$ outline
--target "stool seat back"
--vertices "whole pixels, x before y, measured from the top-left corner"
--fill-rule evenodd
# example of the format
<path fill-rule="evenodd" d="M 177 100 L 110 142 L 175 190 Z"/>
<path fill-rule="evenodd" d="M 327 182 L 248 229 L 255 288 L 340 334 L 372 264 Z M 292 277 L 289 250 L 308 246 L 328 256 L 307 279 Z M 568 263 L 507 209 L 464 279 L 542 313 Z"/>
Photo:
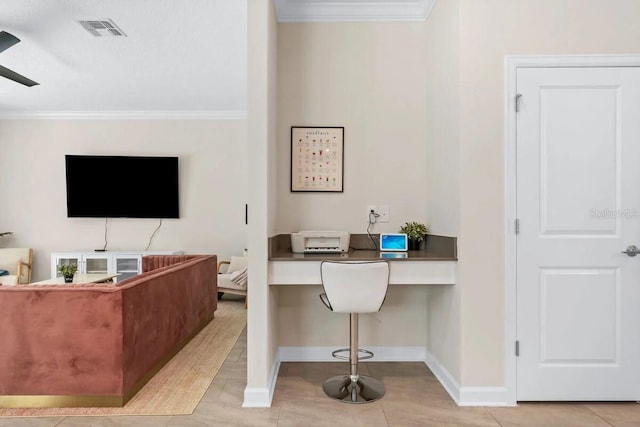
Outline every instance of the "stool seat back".
<path fill-rule="evenodd" d="M 385 299 L 389 282 L 389 265 L 387 261 L 322 261 L 321 266 L 321 277 L 324 293 L 322 299 L 332 311 L 340 313 L 370 313 L 379 311 Z"/>

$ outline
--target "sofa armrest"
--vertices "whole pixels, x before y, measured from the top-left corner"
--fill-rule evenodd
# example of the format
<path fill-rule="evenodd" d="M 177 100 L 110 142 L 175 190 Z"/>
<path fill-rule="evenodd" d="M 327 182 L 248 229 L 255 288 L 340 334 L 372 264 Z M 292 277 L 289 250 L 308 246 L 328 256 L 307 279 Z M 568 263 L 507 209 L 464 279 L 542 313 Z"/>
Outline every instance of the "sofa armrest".
<path fill-rule="evenodd" d="M 217 269 L 218 274 L 220 274 L 222 273 L 221 270 L 224 265 L 230 265 L 230 261 L 219 261 L 218 264 L 218 271 Z"/>
<path fill-rule="evenodd" d="M 142 273 L 154 270 L 160 268 L 176 264 L 177 263 L 195 258 L 198 255 L 147 255 L 142 258 Z"/>

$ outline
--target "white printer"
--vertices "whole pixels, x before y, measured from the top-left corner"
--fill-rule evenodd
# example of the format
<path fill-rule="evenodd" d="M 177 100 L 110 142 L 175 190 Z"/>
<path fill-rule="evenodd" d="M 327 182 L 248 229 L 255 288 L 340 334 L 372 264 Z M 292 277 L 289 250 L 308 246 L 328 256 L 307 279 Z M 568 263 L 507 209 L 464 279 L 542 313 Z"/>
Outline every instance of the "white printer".
<path fill-rule="evenodd" d="M 341 231 L 302 231 L 291 234 L 291 242 L 292 252 L 297 253 L 340 253 L 349 251 L 350 237 L 350 233 Z"/>

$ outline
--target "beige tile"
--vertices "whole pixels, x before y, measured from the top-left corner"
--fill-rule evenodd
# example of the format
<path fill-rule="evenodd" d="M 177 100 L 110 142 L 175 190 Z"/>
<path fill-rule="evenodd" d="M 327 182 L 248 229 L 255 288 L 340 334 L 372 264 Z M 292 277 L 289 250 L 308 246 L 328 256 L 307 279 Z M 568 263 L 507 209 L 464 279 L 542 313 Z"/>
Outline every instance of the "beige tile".
<path fill-rule="evenodd" d="M 236 361 L 240 360 L 241 356 L 247 351 L 241 346 L 235 345 L 226 357 L 225 361 Z"/>
<path fill-rule="evenodd" d="M 311 381 L 322 383 L 326 379 L 332 376 L 339 375 L 349 375 L 349 366 L 348 362 L 288 362 L 282 364 L 279 376 L 295 376 L 307 379 Z M 359 373 L 365 375 L 369 375 L 369 371 L 366 365 L 359 366 Z M 286 369 L 282 370 L 283 365 L 286 365 Z"/>
<path fill-rule="evenodd" d="M 293 363 L 289 362 L 284 362 L 280 364 L 278 372 L 278 382 L 281 377 L 288 376 L 288 374 L 289 366 Z"/>
<path fill-rule="evenodd" d="M 393 402 L 397 403 L 410 402 L 422 403 L 437 400 L 445 401 L 455 405 L 455 402 L 444 388 L 438 381 L 434 381 L 428 377 L 385 377 L 383 381 L 386 390 L 384 398 L 384 402 Z"/>
<path fill-rule="evenodd" d="M 376 402 L 365 404 L 349 404 L 336 401 L 325 396 L 317 398 L 299 398 L 282 402 L 280 406 L 280 415 L 278 421 L 278 427 L 297 426 L 332 427 L 345 425 L 350 426 L 384 427 L 389 426 L 380 403 Z"/>
<path fill-rule="evenodd" d="M 614 423 L 610 423 L 606 424 L 609 426 L 620 427 L 640 427 L 640 422 L 636 421 L 626 421 L 628 422 L 622 421 L 618 422 Z"/>
<path fill-rule="evenodd" d="M 218 379 L 214 378 L 214 379 L 200 401 L 214 401 L 218 399 L 228 379 Z"/>
<path fill-rule="evenodd" d="M 244 400 L 244 393 L 246 386 L 246 380 L 240 380 L 228 379 L 222 391 L 218 397 L 218 401 L 226 404 L 235 405 L 241 407 Z"/>
<path fill-rule="evenodd" d="M 404 427 L 417 426 L 468 426 L 499 427 L 500 425 L 485 408 L 471 407 L 459 407 L 452 401 L 438 400 L 418 402 L 411 400 L 405 402 L 387 401 L 381 400 L 385 415 L 391 426 L 400 426 Z"/>
<path fill-rule="evenodd" d="M 409 378 L 414 377 L 423 377 L 428 378 L 433 381 L 438 381 L 437 379 L 429 369 L 424 362 L 368 362 L 366 363 L 361 363 L 360 366 L 366 366 L 370 375 L 382 380 L 387 377 L 405 377 Z"/>
<path fill-rule="evenodd" d="M 640 404 L 633 402 L 629 402 L 611 403 L 608 402 L 604 403 L 586 403 L 585 406 L 608 422 L 616 426 L 640 426 Z"/>
<path fill-rule="evenodd" d="M 198 406 L 197 413 L 190 415 L 172 417 L 168 425 L 172 427 L 218 426 L 251 427 L 268 427 L 277 426 L 279 410 L 279 407 L 265 408 L 242 408 L 237 405 L 230 405 L 220 402 L 204 402 Z"/>
<path fill-rule="evenodd" d="M 280 377 L 277 382 L 274 393 L 273 402 L 276 403 L 283 403 L 287 401 L 294 401 L 301 398 L 324 398 L 325 394 L 322 388 L 322 380 L 314 380 L 312 381 L 304 378 L 293 376 L 288 376 L 286 377 Z"/>
<path fill-rule="evenodd" d="M 577 403 L 521 403 L 516 407 L 504 407 L 488 408 L 488 410 L 502 426 L 555 426 L 570 427 L 609 426 L 609 424 L 589 409 L 586 405 Z"/>
<path fill-rule="evenodd" d="M 233 379 L 246 380 L 247 372 L 246 362 L 242 361 L 225 361 L 220 368 L 215 378 L 220 379 Z"/>

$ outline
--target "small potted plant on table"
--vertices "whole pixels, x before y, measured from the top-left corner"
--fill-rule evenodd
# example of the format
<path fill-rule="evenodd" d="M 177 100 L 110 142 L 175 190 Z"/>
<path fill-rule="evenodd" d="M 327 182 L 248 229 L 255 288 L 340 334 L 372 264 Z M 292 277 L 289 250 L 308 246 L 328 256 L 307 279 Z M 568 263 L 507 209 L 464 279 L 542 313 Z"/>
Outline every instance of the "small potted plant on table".
<path fill-rule="evenodd" d="M 406 222 L 400 229 L 400 233 L 407 234 L 409 250 L 420 250 L 421 244 L 422 241 L 426 241 L 428 230 L 428 228 L 425 224 L 416 222 Z"/>
<path fill-rule="evenodd" d="M 65 283 L 72 283 L 73 281 L 74 274 L 76 273 L 77 269 L 77 265 L 73 264 L 66 264 L 62 265 L 58 265 L 58 273 L 60 273 L 64 278 Z"/>

